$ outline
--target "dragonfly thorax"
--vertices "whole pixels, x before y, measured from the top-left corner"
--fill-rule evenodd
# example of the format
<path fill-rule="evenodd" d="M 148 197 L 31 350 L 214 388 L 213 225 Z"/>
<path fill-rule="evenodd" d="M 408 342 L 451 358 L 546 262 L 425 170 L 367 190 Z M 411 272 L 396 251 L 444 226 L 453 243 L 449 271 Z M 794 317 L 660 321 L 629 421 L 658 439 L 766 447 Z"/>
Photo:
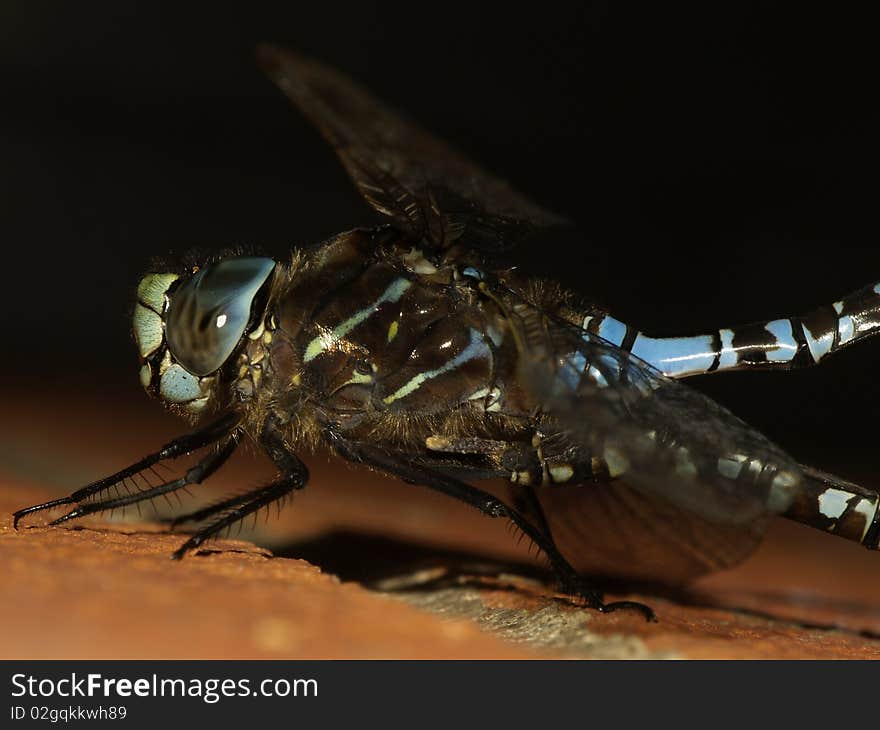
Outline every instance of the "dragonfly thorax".
<path fill-rule="evenodd" d="M 202 267 L 196 267 L 183 276 L 173 273 L 150 273 L 141 280 L 133 318 L 133 329 L 142 363 L 140 374 L 141 384 L 151 393 L 171 405 L 193 414 L 202 411 L 210 400 L 217 373 L 230 361 L 248 333 L 264 316 L 268 291 L 276 265 L 275 260 L 259 257 L 233 257 Z"/>

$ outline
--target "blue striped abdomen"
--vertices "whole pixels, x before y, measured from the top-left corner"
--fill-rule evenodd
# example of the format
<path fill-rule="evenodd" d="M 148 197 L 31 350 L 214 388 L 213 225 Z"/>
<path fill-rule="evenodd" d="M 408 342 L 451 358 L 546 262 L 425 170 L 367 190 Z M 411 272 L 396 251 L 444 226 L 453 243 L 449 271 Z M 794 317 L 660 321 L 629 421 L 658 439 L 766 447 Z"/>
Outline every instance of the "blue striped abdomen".
<path fill-rule="evenodd" d="M 850 344 L 880 332 L 880 284 L 872 284 L 830 305 L 820 307 L 805 315 L 778 319 L 718 330 L 707 334 L 671 337 L 652 337 L 607 314 L 587 315 L 582 322 L 583 328 L 652 365 L 669 377 L 683 377 L 705 373 L 746 369 L 788 369 L 813 365 Z"/>

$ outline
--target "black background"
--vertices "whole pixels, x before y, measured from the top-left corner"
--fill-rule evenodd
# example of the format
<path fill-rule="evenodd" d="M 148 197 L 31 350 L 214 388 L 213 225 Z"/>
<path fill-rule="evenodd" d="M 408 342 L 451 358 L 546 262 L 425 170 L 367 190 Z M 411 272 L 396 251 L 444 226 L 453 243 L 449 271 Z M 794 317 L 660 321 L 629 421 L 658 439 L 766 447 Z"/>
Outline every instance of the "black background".
<path fill-rule="evenodd" d="M 877 238 L 877 70 L 870 18 L 773 4 L 710 4 L 701 10 L 617 4 L 288 3 L 272 5 L 196 3 L 48 3 L 20 1 L 0 5 L 0 244 L 2 248 L 3 372 L 8 376 L 38 375 L 48 384 L 75 373 L 85 385 L 100 377 L 137 383 L 137 361 L 128 325 L 133 289 L 152 256 L 247 243 L 276 255 L 374 219 L 318 136 L 255 67 L 252 50 L 260 39 L 286 43 L 341 68 L 540 202 L 576 221 L 576 229 L 522 255 L 522 265 L 558 278 L 656 335 L 682 333 L 797 313 L 880 278 Z M 794 374 L 720 375 L 695 382 L 801 457 L 849 472 L 875 457 L 880 345 L 869 342 L 816 369 Z"/>

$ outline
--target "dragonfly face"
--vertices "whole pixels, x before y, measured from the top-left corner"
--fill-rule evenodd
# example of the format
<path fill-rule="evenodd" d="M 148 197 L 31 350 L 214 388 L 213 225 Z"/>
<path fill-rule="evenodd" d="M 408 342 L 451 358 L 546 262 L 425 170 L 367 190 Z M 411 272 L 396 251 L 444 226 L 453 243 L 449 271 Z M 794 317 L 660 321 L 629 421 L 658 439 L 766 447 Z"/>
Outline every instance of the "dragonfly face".
<path fill-rule="evenodd" d="M 202 411 L 211 401 L 217 373 L 229 361 L 249 332 L 262 320 L 266 304 L 266 295 L 277 263 L 270 258 L 236 257 L 219 261 L 198 269 L 183 277 L 173 273 L 148 274 L 140 282 L 133 320 L 133 330 L 142 363 L 140 374 L 141 384 L 150 392 L 169 404 L 192 414 Z"/>
<path fill-rule="evenodd" d="M 215 410 L 221 416 L 133 465 L 61 499 L 21 510 L 14 518 L 60 505 L 77 505 L 52 524 L 161 496 L 202 481 L 222 465 L 245 434 L 258 442 L 280 470 L 276 480 L 176 519 L 203 525 L 175 554 L 178 558 L 247 516 L 305 486 L 309 471 L 294 452 L 323 444 L 339 456 L 455 497 L 488 515 L 509 520 L 544 551 L 564 588 L 602 610 L 615 608 L 579 576 L 605 574 L 676 583 L 738 563 L 754 550 L 774 514 L 786 517 L 875 549 L 880 541 L 880 493 L 805 466 L 717 403 L 679 381 L 693 374 L 741 369 L 788 369 L 815 364 L 844 347 L 880 332 L 880 285 L 875 284 L 809 314 L 695 335 L 655 338 L 566 293 L 492 265 L 492 255 L 561 220 L 387 108 L 362 88 L 332 69 L 285 51 L 266 49 L 260 58 L 267 72 L 330 142 L 364 198 L 385 224 L 343 232 L 283 265 L 264 257 L 232 257 L 184 273 L 150 273 L 139 285 L 134 325 L 144 388 L 190 418 Z M 115 487 L 159 462 L 211 446 L 210 452 L 184 476 L 134 494 L 111 496 Z M 510 485 L 510 504 L 473 484 L 494 477 Z"/>

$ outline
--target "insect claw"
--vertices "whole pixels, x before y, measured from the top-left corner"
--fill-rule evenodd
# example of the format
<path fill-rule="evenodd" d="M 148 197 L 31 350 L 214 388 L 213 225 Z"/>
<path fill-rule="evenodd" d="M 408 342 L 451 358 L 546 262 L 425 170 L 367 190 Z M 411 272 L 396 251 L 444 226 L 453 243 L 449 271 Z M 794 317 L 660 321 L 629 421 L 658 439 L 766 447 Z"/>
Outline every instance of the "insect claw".
<path fill-rule="evenodd" d="M 563 579 L 560 587 L 562 591 L 570 596 L 576 601 L 596 610 L 601 613 L 611 613 L 618 610 L 634 610 L 642 614 L 649 623 L 658 621 L 655 612 L 648 606 L 639 602 L 626 600 L 604 603 L 601 593 L 593 589 L 582 579 L 578 576 L 571 576 Z"/>
<path fill-rule="evenodd" d="M 179 561 L 183 559 L 190 548 L 189 541 L 188 541 L 179 548 L 172 553 L 169 557 L 173 560 Z"/>
<path fill-rule="evenodd" d="M 633 601 L 617 601 L 605 604 L 601 604 L 596 607 L 599 612 L 604 613 L 610 613 L 619 610 L 633 610 L 642 614 L 648 623 L 657 623 L 658 619 L 654 611 L 648 606 L 639 602 Z"/>
<path fill-rule="evenodd" d="M 192 537 L 171 554 L 171 558 L 174 560 L 181 560 L 188 553 L 195 550 L 204 542 L 205 538 L 197 534 Z"/>
<path fill-rule="evenodd" d="M 69 497 L 65 497 L 36 505 L 16 511 L 13 515 L 13 528 L 17 531 L 19 521 L 25 516 L 32 513 L 52 508 L 59 505 L 71 504 L 74 502 Z"/>

